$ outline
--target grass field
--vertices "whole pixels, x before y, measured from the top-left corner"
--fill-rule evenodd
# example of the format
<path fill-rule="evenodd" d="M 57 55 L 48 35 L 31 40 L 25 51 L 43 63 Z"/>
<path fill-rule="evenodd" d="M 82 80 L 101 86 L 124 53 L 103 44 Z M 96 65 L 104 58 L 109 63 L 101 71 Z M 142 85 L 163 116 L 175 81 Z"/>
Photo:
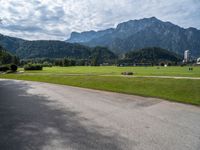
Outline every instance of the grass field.
<path fill-rule="evenodd" d="M 52 73 L 59 74 L 77 74 L 96 75 L 120 75 L 122 71 L 123 72 L 126 71 L 130 71 L 134 72 L 134 75 L 139 76 L 179 76 L 196 77 L 200 77 L 200 67 L 193 67 L 193 71 L 189 71 L 189 67 L 124 67 L 108 66 L 100 67 L 84 66 L 86 67 L 83 66 L 79 67 L 61 67 L 43 68 L 45 69 L 41 72 L 42 71 L 29 71 L 29 73 L 33 73 L 52 74 Z"/>
<path fill-rule="evenodd" d="M 200 80 L 180 79 L 171 79 L 149 78 L 144 78 L 141 76 L 181 76 L 196 77 L 200 77 L 200 67 L 193 67 L 194 71 L 189 71 L 187 67 L 160 67 L 158 70 L 157 67 L 116 67 L 113 66 L 109 67 L 58 67 L 46 68 L 42 71 L 31 71 L 25 72 L 21 74 L 1 74 L 0 78 L 4 78 L 35 81 L 46 82 L 67 85 L 96 89 L 123 93 L 140 95 L 145 96 L 162 98 L 168 100 L 192 104 L 196 105 L 200 105 Z M 120 75 L 122 71 L 131 71 L 135 73 L 138 77 L 137 78 L 116 76 L 116 75 Z M 109 76 L 99 76 L 101 75 L 111 75 Z"/>

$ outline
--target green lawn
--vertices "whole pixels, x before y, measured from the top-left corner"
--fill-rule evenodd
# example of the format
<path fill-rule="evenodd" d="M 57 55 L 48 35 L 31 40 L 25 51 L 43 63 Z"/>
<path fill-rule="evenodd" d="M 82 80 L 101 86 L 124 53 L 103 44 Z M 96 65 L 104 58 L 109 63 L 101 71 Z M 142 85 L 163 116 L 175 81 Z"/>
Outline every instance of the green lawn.
<path fill-rule="evenodd" d="M 139 78 L 134 78 L 115 76 L 98 76 L 103 74 L 116 75 L 120 74 L 123 71 L 131 71 L 136 72 L 138 76 L 149 75 L 161 75 L 184 76 L 200 77 L 200 68 L 195 67 L 193 72 L 189 72 L 187 67 L 170 67 L 157 69 L 156 67 L 116 67 L 112 67 L 67 67 L 63 68 L 59 67 L 48 68 L 44 68 L 44 71 L 37 71 L 27 72 L 20 74 L 10 74 L 0 75 L 0 78 L 9 78 L 13 79 L 26 80 L 46 82 L 67 85 L 89 88 L 110 91 L 118 92 L 123 93 L 140 95 L 145 96 L 156 97 L 179 102 L 188 103 L 196 105 L 200 105 L 200 80 L 180 79 L 169 79 L 149 78 L 137 77 Z M 84 74 L 80 76 L 74 75 L 71 74 Z"/>
<path fill-rule="evenodd" d="M 131 71 L 135 73 L 135 75 L 140 76 L 181 76 L 196 77 L 200 77 L 200 67 L 193 67 L 193 71 L 189 71 L 188 67 L 159 67 L 159 70 L 158 67 L 124 67 L 108 66 L 98 67 L 86 66 L 82 66 L 80 67 L 61 67 L 43 68 L 45 69 L 41 72 L 42 71 L 29 71 L 29 73 L 40 73 L 45 74 L 43 73 L 53 74 L 51 73 L 58 74 L 78 74 L 97 75 L 120 75 L 121 73 L 122 72 L 127 71 Z"/>

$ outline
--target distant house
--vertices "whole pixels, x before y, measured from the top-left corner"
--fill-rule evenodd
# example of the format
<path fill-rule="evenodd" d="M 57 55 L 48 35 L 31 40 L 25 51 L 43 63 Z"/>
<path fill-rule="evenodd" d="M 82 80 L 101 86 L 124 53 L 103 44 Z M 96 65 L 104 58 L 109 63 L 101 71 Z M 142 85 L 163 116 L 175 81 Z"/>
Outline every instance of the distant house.
<path fill-rule="evenodd" d="M 200 58 L 197 59 L 197 64 L 200 65 Z"/>

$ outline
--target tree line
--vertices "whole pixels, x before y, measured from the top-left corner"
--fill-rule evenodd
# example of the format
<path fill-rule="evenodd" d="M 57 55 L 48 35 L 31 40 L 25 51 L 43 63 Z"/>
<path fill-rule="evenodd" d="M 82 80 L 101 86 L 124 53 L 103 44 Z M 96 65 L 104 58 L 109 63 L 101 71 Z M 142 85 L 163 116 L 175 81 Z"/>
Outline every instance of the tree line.
<path fill-rule="evenodd" d="M 71 55 L 67 57 L 63 56 L 62 58 L 53 58 L 49 57 L 43 58 L 35 58 L 21 59 L 21 60 L 16 56 L 10 53 L 1 46 L 0 47 L 0 65 L 9 64 L 15 64 L 22 67 L 25 65 L 32 64 L 38 64 L 45 67 L 58 66 L 64 67 L 69 66 L 90 66 L 111 65 L 142 65 L 159 65 L 168 63 L 169 64 L 175 65 L 179 62 L 181 62 L 181 56 L 176 54 L 175 53 L 161 48 L 155 47 L 146 48 L 129 52 L 125 54 L 123 58 L 119 59 L 115 54 L 105 47 L 94 47 L 90 53 L 87 57 L 81 57 L 77 58 L 71 57 Z"/>

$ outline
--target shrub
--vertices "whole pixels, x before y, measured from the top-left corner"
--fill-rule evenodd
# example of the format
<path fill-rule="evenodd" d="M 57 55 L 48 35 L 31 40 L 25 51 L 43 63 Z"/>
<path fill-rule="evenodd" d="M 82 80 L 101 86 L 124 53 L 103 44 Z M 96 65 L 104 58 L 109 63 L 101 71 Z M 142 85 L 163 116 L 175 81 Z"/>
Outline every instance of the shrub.
<path fill-rule="evenodd" d="M 161 64 L 160 62 L 160 66 L 165 66 L 165 63 L 162 62 Z"/>
<path fill-rule="evenodd" d="M 16 72 L 18 67 L 17 66 L 17 65 L 12 64 L 10 67 L 11 71 Z"/>
<path fill-rule="evenodd" d="M 24 70 L 27 70 L 25 71 L 30 70 L 42 70 L 43 69 L 42 65 L 34 64 L 30 65 L 31 64 L 28 65 L 26 65 L 24 66 Z"/>
<path fill-rule="evenodd" d="M 186 64 L 182 64 L 179 66 L 183 67 L 187 65 Z"/>
<path fill-rule="evenodd" d="M 0 71 L 5 72 L 9 70 L 9 67 L 7 66 L 0 66 Z"/>
<path fill-rule="evenodd" d="M 44 62 L 43 62 L 42 66 L 45 67 L 52 67 L 52 63 L 50 63 L 46 61 Z"/>
<path fill-rule="evenodd" d="M 170 63 L 168 63 L 167 66 L 172 66 L 172 64 Z"/>

